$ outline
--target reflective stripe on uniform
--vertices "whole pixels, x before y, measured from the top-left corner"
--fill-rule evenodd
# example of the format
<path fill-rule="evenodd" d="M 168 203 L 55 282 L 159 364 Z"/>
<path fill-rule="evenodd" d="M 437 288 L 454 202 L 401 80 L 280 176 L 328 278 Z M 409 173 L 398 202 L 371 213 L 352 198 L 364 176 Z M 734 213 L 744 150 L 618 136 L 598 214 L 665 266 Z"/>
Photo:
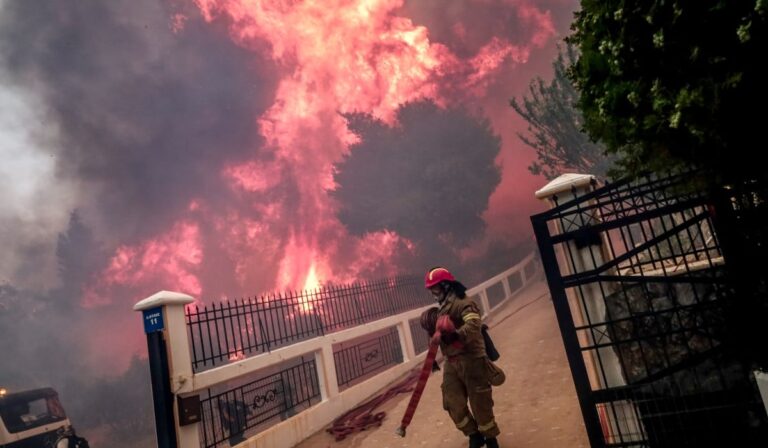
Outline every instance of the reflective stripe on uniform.
<path fill-rule="evenodd" d="M 429 280 L 433 280 L 433 275 L 438 272 L 440 271 L 444 271 L 449 274 L 451 273 L 446 269 L 441 267 L 439 267 L 434 269 L 429 272 Z"/>
<path fill-rule="evenodd" d="M 462 320 L 463 318 L 464 322 L 467 322 L 471 320 L 476 320 L 474 319 L 480 320 L 480 315 L 477 313 L 471 312 L 473 313 L 468 313 L 462 316 Z"/>
<path fill-rule="evenodd" d="M 466 426 L 470 423 L 470 418 L 469 416 L 465 416 L 465 417 L 461 422 L 456 424 L 457 429 L 461 429 Z"/>
<path fill-rule="evenodd" d="M 491 420 L 491 422 L 487 424 L 483 425 L 478 425 L 478 430 L 481 431 L 486 431 L 493 428 L 496 424 L 495 420 Z"/>

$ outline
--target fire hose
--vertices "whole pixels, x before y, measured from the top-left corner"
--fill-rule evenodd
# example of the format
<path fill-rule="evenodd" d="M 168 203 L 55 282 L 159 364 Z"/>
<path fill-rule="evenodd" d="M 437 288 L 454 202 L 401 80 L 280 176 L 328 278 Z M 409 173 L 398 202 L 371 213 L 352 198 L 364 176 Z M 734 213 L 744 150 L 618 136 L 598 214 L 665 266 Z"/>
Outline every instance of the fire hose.
<path fill-rule="evenodd" d="M 399 435 L 405 437 L 405 430 L 411 421 L 426 384 L 430 371 L 436 370 L 435 360 L 439 344 L 432 344 L 440 337 L 435 338 L 433 334 L 437 332 L 437 308 L 432 307 L 421 314 L 421 325 L 431 337 L 428 354 L 421 369 L 413 372 L 401 382 L 389 388 L 383 393 L 337 418 L 326 431 L 335 436 L 337 441 L 343 440 L 349 434 L 367 429 L 373 426 L 380 427 L 386 414 L 382 412 L 372 414 L 375 409 L 396 395 L 402 393 L 413 392 L 400 426 L 395 432 Z M 514 311 L 494 324 L 497 325 L 548 295 L 545 293 Z M 493 348 L 493 352 L 497 351 Z"/>
<path fill-rule="evenodd" d="M 418 377 L 418 372 L 412 372 L 409 376 L 399 383 L 387 389 L 384 393 L 338 417 L 326 431 L 335 437 L 337 441 L 342 440 L 352 433 L 365 430 L 371 427 L 380 427 L 386 414 L 383 411 L 374 413 L 375 409 L 397 394 L 410 392 L 413 388 L 413 384 Z"/>
<path fill-rule="evenodd" d="M 417 383 L 413 391 L 400 425 L 396 430 L 396 434 L 402 437 L 406 436 L 406 427 L 410 424 L 423 392 L 427 381 L 432 371 L 432 367 L 435 360 L 439 344 L 433 339 L 430 340 L 429 349 L 423 365 L 418 377 Z M 437 331 L 436 336 L 439 338 L 441 332 Z"/>
<path fill-rule="evenodd" d="M 396 434 L 402 437 L 406 436 L 406 428 L 410 424 L 423 392 L 430 374 L 433 369 L 433 366 L 441 339 L 443 333 L 452 333 L 456 330 L 448 315 L 437 317 L 438 312 L 438 308 L 430 308 L 422 314 L 421 321 L 422 327 L 431 335 L 428 352 L 418 378 L 417 383 L 413 391 L 400 425 L 396 430 Z M 462 344 L 456 341 L 452 344 Z"/>
<path fill-rule="evenodd" d="M 420 321 L 421 325 L 433 339 L 430 340 L 428 352 L 421 370 L 411 372 L 405 379 L 389 388 L 383 393 L 363 404 L 338 417 L 326 431 L 335 437 L 337 441 L 342 440 L 352 433 L 365 430 L 371 427 L 380 427 L 386 414 L 382 411 L 374 413 L 375 409 L 396 395 L 403 393 L 413 392 L 404 417 L 398 432 L 401 436 L 405 436 L 405 430 L 412 418 L 430 373 L 437 368 L 435 361 L 439 344 L 433 343 L 436 330 L 438 309 L 434 307 L 422 313 Z"/>

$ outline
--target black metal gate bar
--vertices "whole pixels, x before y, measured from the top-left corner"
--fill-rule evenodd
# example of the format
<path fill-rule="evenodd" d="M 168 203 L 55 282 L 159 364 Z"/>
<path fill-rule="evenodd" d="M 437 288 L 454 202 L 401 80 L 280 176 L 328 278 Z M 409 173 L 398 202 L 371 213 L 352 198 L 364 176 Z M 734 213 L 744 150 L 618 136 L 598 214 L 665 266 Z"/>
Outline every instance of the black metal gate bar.
<path fill-rule="evenodd" d="M 169 366 L 167 348 L 162 331 L 156 331 L 147 334 L 148 352 L 153 398 L 157 448 L 176 448 L 177 444 L 173 408 L 173 394 L 169 381 Z"/>
<path fill-rule="evenodd" d="M 539 251 L 546 278 L 550 291 L 562 337 L 584 420 L 588 438 L 593 448 L 599 448 L 604 446 L 602 430 L 595 403 L 592 398 L 590 383 L 578 340 L 573 319 L 560 272 L 553 244 L 545 245 L 539 244 Z M 547 219 L 535 215 L 532 219 L 533 228 L 537 241 L 547 241 L 549 234 Z"/>
<path fill-rule="evenodd" d="M 596 447 L 642 446 L 647 447 L 688 446 L 768 446 L 768 423 L 751 371 L 757 358 L 756 331 L 738 328 L 731 317 L 747 309 L 765 313 L 768 276 L 757 272 L 755 259 L 768 257 L 766 225 L 747 222 L 757 216 L 768 217 L 768 193 L 731 192 L 730 201 L 713 201 L 726 211 L 713 222 L 711 201 L 706 195 L 681 188 L 685 175 L 616 183 L 585 193 L 561 203 L 554 196 L 555 208 L 531 218 L 591 446 Z M 754 257 L 748 273 L 759 278 L 737 281 L 744 273 L 733 273 L 732 259 L 742 260 L 733 266 L 743 266 L 747 261 L 746 252 Z M 737 237 L 729 238 L 725 259 L 716 229 L 745 229 Z M 563 258 L 558 260 L 555 247 L 561 247 Z M 566 272 L 561 272 L 561 263 L 568 265 Z M 580 314 L 578 327 L 574 313 Z M 575 294 L 569 303 L 569 290 Z"/>
<path fill-rule="evenodd" d="M 209 389 L 204 392 L 201 398 L 202 420 L 200 426 L 200 437 L 204 448 L 222 446 L 228 441 L 230 446 L 245 441 L 245 437 L 278 421 L 284 420 L 304 410 L 320 401 L 320 386 L 314 359 L 299 357 L 267 370 L 250 375 L 248 380 L 241 380 L 239 384 L 229 387 L 224 384 L 225 389 L 220 391 Z"/>

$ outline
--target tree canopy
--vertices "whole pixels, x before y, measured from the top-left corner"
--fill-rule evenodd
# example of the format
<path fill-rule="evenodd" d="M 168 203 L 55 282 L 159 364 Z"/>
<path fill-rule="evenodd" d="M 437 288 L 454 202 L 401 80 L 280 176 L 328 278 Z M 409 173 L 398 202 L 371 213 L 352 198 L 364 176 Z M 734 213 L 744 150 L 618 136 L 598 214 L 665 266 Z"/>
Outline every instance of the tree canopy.
<path fill-rule="evenodd" d="M 576 56 L 574 46 L 568 45 L 561 49 L 553 65 L 554 71 L 552 81 L 546 82 L 539 76 L 530 83 L 527 93 L 520 100 L 513 98 L 510 102 L 515 111 L 523 117 L 528 123 L 527 133 L 517 133 L 521 140 L 536 151 L 537 159 L 528 167 L 535 176 L 540 174 L 550 180 L 568 171 L 592 174 L 603 177 L 607 174 L 615 157 L 608 157 L 603 146 L 590 140 L 589 136 L 583 131 L 583 118 L 576 106 L 579 96 L 572 82 L 567 76 L 567 69 L 574 63 Z"/>
<path fill-rule="evenodd" d="M 765 175 L 765 170 L 754 162 L 762 146 L 764 113 L 768 81 L 766 65 L 759 62 L 766 50 L 766 20 L 768 16 L 768 1 L 681 0 L 629 1 L 583 0 L 572 27 L 574 33 L 568 39 L 578 50 L 579 55 L 569 73 L 580 93 L 578 105 L 583 112 L 585 128 L 594 140 L 604 143 L 609 151 L 619 153 L 622 170 L 627 174 L 671 169 L 695 165 L 704 169 L 710 182 L 736 181 Z"/>
<path fill-rule="evenodd" d="M 486 210 L 490 196 L 500 182 L 500 168 L 495 162 L 501 147 L 500 138 L 494 134 L 487 120 L 459 108 L 441 108 L 428 100 L 404 104 L 397 112 L 395 127 L 366 114 L 347 114 L 350 129 L 360 137 L 360 142 L 352 146 L 350 153 L 337 167 L 336 180 L 338 187 L 334 194 L 341 206 L 339 217 L 352 233 L 358 234 L 385 229 L 391 230 L 426 247 L 435 248 L 449 241 L 458 247 L 483 233 L 484 223 L 481 215 Z"/>

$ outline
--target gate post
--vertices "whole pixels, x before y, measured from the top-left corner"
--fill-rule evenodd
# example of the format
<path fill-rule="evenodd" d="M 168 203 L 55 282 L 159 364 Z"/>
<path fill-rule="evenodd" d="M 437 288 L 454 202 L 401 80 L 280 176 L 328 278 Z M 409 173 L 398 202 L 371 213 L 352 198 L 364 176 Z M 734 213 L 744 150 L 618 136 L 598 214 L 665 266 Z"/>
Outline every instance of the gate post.
<path fill-rule="evenodd" d="M 142 312 L 145 333 L 147 334 L 158 448 L 200 448 L 198 422 L 181 426 L 177 402 L 179 395 L 192 390 L 193 374 L 190 353 L 190 345 L 187 335 L 184 306 L 195 301 L 192 297 L 181 293 L 165 291 L 161 291 L 134 304 L 133 310 Z"/>
<path fill-rule="evenodd" d="M 556 252 L 553 244 L 549 240 L 551 234 L 546 220 L 535 215 L 531 219 L 539 248 L 539 252 L 550 291 L 574 384 L 578 397 L 587 435 L 592 448 L 601 448 L 606 446 L 600 417 L 591 393 L 590 377 L 594 376 L 594 365 L 587 365 L 586 360 L 581 351 L 581 346 L 575 327 L 583 323 L 583 316 L 573 312 L 574 308 L 569 305 L 569 300 L 561 279 L 562 275 L 559 260 L 565 258 L 561 250 Z M 552 209 L 555 205 L 553 197 L 574 187 L 589 188 L 593 176 L 579 175 L 571 179 L 571 183 L 563 182 L 557 183 L 563 176 L 553 181 L 535 193 L 538 199 L 546 200 Z M 524 284 L 528 281 L 522 269 Z"/>
<path fill-rule="evenodd" d="M 592 191 L 596 180 L 595 176 L 580 174 L 564 174 L 534 193 L 538 199 L 546 200 L 552 208 L 582 196 Z M 567 251 L 559 250 L 558 258 L 562 260 L 566 275 L 575 274 L 594 269 L 605 263 L 607 252 L 602 235 L 598 240 L 588 242 L 584 245 L 576 244 L 572 241 L 567 241 Z M 581 301 L 574 311 L 581 311 L 574 316 L 576 326 L 592 323 L 590 317 L 605 316 L 605 305 L 601 299 L 602 295 L 592 283 L 576 290 Z M 602 378 L 596 369 L 590 369 L 591 380 L 601 388 L 626 385 L 621 369 L 621 364 L 611 348 L 598 349 L 602 367 L 606 370 Z M 592 216 L 580 216 L 579 222 L 567 222 L 563 220 L 556 222 L 559 233 L 576 230 L 597 223 L 600 217 Z M 592 344 L 596 341 L 585 341 Z"/>

